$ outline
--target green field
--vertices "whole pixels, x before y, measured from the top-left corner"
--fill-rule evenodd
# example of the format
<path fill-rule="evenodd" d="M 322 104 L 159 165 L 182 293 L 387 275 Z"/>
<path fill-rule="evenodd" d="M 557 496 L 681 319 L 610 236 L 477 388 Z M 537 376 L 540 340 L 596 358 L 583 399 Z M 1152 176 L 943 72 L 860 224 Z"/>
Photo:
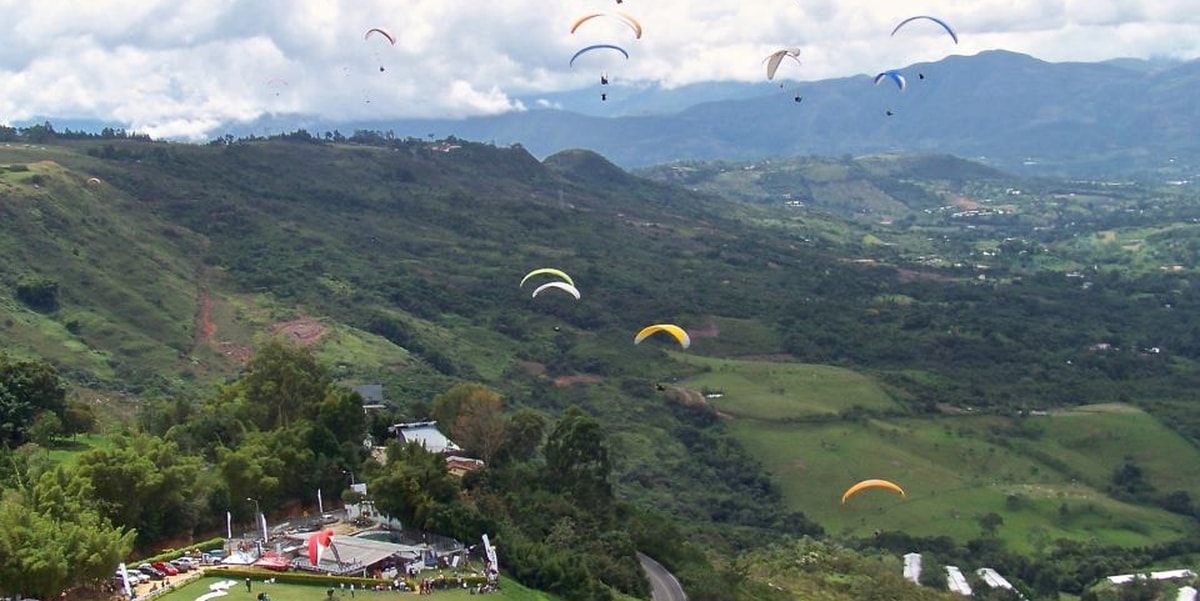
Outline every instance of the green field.
<path fill-rule="evenodd" d="M 714 370 L 682 383 L 689 387 L 722 390 L 724 397 L 709 400 L 726 417 L 734 434 L 772 473 L 789 503 L 838 535 L 867 536 L 878 530 L 899 530 L 922 536 L 949 536 L 960 541 L 982 535 L 979 517 L 994 511 L 1004 519 L 996 534 L 1015 550 L 1030 552 L 1056 539 L 1092 540 L 1114 545 L 1140 545 L 1176 538 L 1191 527 L 1188 519 L 1159 509 L 1119 501 L 1104 493 L 1114 471 L 1129 460 L 1142 469 L 1146 480 L 1162 493 L 1182 489 L 1195 498 L 1200 494 L 1200 452 L 1147 413 L 1126 405 L 1085 406 L 1071 411 L 1031 417 L 1021 423 L 1007 417 L 972 415 L 805 423 L 790 419 L 821 412 L 834 413 L 856 404 L 878 409 L 893 406 L 877 384 L 848 370 L 800 364 L 713 360 L 689 357 L 688 361 L 709 363 Z M 841 504 L 840 495 L 851 484 L 870 477 L 893 480 L 906 490 L 905 497 L 870 489 Z"/>
<path fill-rule="evenodd" d="M 757 361 L 719 359 L 679 353 L 674 357 L 681 362 L 711 370 L 687 380 L 683 384 L 696 390 L 718 392 L 724 396 L 711 401 L 721 412 L 737 418 L 760 420 L 785 420 L 833 414 L 856 406 L 873 410 L 892 410 L 900 407 L 875 380 L 848 369 L 823 365 Z"/>
<path fill-rule="evenodd" d="M 257 594 L 265 591 L 272 601 L 326 601 L 328 587 L 281 583 L 266 584 L 256 578 L 251 592 L 247 592 L 239 577 L 239 584 L 228 589 L 228 595 L 219 597 L 214 601 L 257 601 Z M 502 577 L 499 591 L 487 594 L 485 598 L 495 601 L 557 601 L 557 597 L 538 591 L 529 589 L 510 579 Z M 227 578 L 212 576 L 205 576 L 156 598 L 160 601 L 192 601 L 209 592 L 208 586 Z M 383 591 L 385 592 L 359 590 L 354 594 L 353 601 L 379 601 L 416 596 L 416 592 Z M 434 595 L 441 600 L 460 600 L 480 598 L 466 589 L 438 589 Z M 338 588 L 335 592 L 334 601 L 352 601 L 349 589 Z"/>

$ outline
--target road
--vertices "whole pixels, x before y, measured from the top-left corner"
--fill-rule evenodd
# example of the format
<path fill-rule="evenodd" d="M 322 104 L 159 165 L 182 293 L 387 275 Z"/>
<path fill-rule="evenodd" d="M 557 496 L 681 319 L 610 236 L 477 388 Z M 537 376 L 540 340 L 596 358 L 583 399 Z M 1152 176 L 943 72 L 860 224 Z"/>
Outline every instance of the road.
<path fill-rule="evenodd" d="M 652 586 L 652 601 L 687 601 L 687 597 L 677 579 L 663 566 L 653 559 L 639 552 L 638 557 L 645 572 Z"/>

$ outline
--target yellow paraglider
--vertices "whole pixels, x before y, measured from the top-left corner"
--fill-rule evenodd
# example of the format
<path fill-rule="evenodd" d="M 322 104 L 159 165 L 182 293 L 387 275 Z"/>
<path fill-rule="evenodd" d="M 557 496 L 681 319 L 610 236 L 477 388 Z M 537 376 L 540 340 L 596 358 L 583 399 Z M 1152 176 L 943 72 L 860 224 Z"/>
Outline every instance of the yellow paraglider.
<path fill-rule="evenodd" d="M 558 277 L 573 287 L 575 285 L 571 277 L 563 271 L 553 268 L 539 268 L 531 271 L 524 276 L 520 282 L 519 287 L 523 287 L 524 283 L 534 276 L 541 275 L 553 275 Z"/>
<path fill-rule="evenodd" d="M 634 344 L 639 344 L 646 338 L 658 332 L 666 332 L 675 338 L 684 349 L 689 348 L 691 343 L 690 337 L 687 332 L 677 325 L 669 324 L 656 324 L 645 327 L 635 335 Z"/>
<path fill-rule="evenodd" d="M 904 490 L 898 485 L 890 481 L 879 479 L 868 479 L 857 483 L 846 490 L 841 499 L 841 503 L 845 504 L 847 499 L 861 491 L 870 488 L 883 488 L 898 493 L 903 497 L 905 496 Z"/>

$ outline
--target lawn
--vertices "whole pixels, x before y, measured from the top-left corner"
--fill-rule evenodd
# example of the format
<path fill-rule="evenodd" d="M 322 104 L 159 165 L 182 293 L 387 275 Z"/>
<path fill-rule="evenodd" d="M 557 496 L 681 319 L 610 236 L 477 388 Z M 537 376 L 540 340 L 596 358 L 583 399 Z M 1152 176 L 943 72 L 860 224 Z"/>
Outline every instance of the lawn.
<path fill-rule="evenodd" d="M 328 586 L 318 586 L 280 583 L 266 584 L 260 579 L 254 579 L 251 592 L 247 592 L 239 577 L 239 584 L 229 589 L 229 594 L 213 601 L 257 601 L 257 594 L 265 591 L 272 601 L 326 601 Z M 557 597 L 525 587 L 510 579 L 502 577 L 499 592 L 486 594 L 486 598 L 495 601 L 558 601 Z M 209 585 L 227 578 L 214 576 L 204 576 L 178 589 L 157 597 L 156 601 L 192 601 L 209 592 Z M 336 588 L 334 601 L 379 601 L 416 596 L 415 592 L 388 591 L 384 592 L 358 590 L 352 598 L 349 589 Z M 454 601 L 480 598 L 464 589 L 449 589 L 435 591 L 435 597 L 440 600 Z"/>

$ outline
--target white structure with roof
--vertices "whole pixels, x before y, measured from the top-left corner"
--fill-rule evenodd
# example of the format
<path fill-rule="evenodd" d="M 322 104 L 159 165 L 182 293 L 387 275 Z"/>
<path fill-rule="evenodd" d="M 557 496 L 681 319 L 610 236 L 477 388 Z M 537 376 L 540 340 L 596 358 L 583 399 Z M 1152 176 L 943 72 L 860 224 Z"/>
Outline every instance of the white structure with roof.
<path fill-rule="evenodd" d="M 922 557 L 920 553 L 913 552 L 903 555 L 904 560 L 903 577 L 915 584 L 920 584 L 919 580 L 921 572 L 921 561 Z"/>
<path fill-rule="evenodd" d="M 1186 569 L 1160 571 L 1145 573 L 1119 575 L 1106 577 L 1108 581 L 1113 584 L 1123 584 L 1131 582 L 1136 579 L 1165 580 L 1171 580 L 1185 578 L 1193 578 L 1197 576 L 1192 570 Z"/>
<path fill-rule="evenodd" d="M 1178 589 L 1178 593 L 1175 601 L 1196 601 L 1197 595 L 1197 589 L 1190 586 L 1183 586 Z"/>
<path fill-rule="evenodd" d="M 955 566 L 945 566 L 948 588 L 953 592 L 968 596 L 972 596 L 973 592 L 965 577 L 959 568 Z"/>
<path fill-rule="evenodd" d="M 1009 581 L 992 568 L 979 568 L 976 573 L 990 588 L 999 588 L 1016 591 Z M 1023 597 L 1018 591 L 1018 596 Z"/>
<path fill-rule="evenodd" d="M 463 449 L 447 438 L 436 426 L 437 421 L 425 421 L 423 422 L 415 422 L 395 424 L 389 427 L 389 431 L 399 438 L 403 443 L 416 442 L 430 452 L 440 454 L 456 453 Z"/>

